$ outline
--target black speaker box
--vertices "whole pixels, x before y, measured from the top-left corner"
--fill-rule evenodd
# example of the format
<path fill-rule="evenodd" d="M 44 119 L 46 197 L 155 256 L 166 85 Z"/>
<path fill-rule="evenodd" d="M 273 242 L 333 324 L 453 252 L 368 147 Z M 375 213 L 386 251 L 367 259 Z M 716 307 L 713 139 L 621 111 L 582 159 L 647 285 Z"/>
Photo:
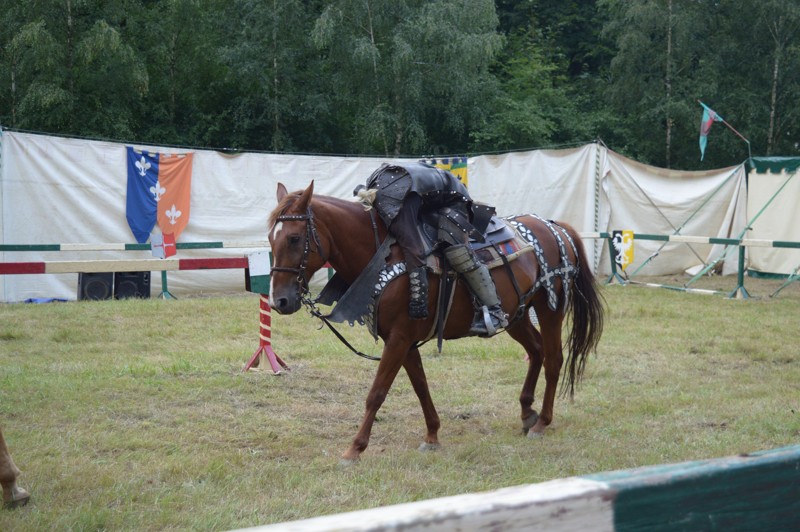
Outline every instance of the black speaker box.
<path fill-rule="evenodd" d="M 115 299 L 138 298 L 150 299 L 150 284 L 151 272 L 116 272 L 114 275 L 114 282 L 113 293 Z"/>
<path fill-rule="evenodd" d="M 113 290 L 114 273 L 109 272 L 103 272 L 99 273 L 79 273 L 78 300 L 104 300 L 111 299 Z"/>

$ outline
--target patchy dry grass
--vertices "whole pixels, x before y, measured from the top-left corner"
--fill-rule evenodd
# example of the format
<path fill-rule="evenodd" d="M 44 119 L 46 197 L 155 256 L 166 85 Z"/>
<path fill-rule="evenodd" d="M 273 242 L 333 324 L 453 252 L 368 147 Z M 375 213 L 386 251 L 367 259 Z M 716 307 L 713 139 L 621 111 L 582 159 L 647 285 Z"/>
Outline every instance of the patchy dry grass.
<path fill-rule="evenodd" d="M 356 467 L 341 469 L 337 459 L 355 433 L 376 363 L 353 356 L 304 312 L 291 317 L 273 316 L 273 345 L 293 370 L 280 376 L 240 372 L 258 344 L 258 300 L 256 296 L 29 305 L 0 305 L 0 422 L 22 475 L 19 482 L 33 493 L 32 503 L 20 510 L 0 512 L 0 530 L 177 529 L 223 530 L 651 464 L 709 458 L 799 443 L 800 429 L 800 282 L 775 297 L 744 300 L 612 284 L 604 289 L 609 309 L 606 332 L 573 401 L 558 399 L 553 424 L 544 438 L 534 441 L 521 437 L 518 400 L 525 364 L 519 347 L 505 335 L 486 341 L 472 339 L 446 343 L 442 355 L 426 344 L 422 351 L 434 399 L 442 419 L 442 450 L 433 454 L 416 452 L 424 426 L 419 406 L 407 379 L 401 374 L 378 417 L 370 447 Z M 362 329 L 344 330 L 362 351 L 378 353 L 380 349 Z M 766 296 L 780 283 L 747 279 L 749 293 Z"/>

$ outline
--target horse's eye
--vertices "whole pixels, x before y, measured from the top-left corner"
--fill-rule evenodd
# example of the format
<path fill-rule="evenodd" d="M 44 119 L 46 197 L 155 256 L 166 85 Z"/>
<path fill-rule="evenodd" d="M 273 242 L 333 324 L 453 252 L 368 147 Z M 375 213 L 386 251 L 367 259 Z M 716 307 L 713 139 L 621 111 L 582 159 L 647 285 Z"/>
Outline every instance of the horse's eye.
<path fill-rule="evenodd" d="M 289 237 L 289 241 L 290 245 L 295 245 L 299 243 L 300 241 L 300 236 L 296 235 L 292 235 Z"/>

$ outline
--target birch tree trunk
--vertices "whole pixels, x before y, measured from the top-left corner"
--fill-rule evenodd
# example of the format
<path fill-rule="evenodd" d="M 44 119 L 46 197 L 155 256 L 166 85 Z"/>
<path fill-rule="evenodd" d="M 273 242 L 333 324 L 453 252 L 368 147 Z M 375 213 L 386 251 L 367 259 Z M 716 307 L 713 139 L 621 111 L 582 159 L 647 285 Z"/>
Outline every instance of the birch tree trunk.
<path fill-rule="evenodd" d="M 672 124 L 673 120 L 671 114 L 672 76 L 672 50 L 673 6 L 672 0 L 668 0 L 667 32 L 666 67 L 665 79 L 666 99 L 665 97 L 666 121 L 665 158 L 666 168 L 671 168 L 671 144 Z"/>

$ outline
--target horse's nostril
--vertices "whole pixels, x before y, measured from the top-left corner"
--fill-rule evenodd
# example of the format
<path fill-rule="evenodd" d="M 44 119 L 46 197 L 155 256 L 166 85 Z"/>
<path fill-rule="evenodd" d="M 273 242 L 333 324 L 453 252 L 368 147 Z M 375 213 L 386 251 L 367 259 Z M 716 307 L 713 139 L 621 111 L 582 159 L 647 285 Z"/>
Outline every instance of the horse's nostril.
<path fill-rule="evenodd" d="M 280 309 L 286 309 L 288 306 L 288 299 L 284 297 L 285 298 L 278 298 L 277 301 L 277 307 Z"/>

